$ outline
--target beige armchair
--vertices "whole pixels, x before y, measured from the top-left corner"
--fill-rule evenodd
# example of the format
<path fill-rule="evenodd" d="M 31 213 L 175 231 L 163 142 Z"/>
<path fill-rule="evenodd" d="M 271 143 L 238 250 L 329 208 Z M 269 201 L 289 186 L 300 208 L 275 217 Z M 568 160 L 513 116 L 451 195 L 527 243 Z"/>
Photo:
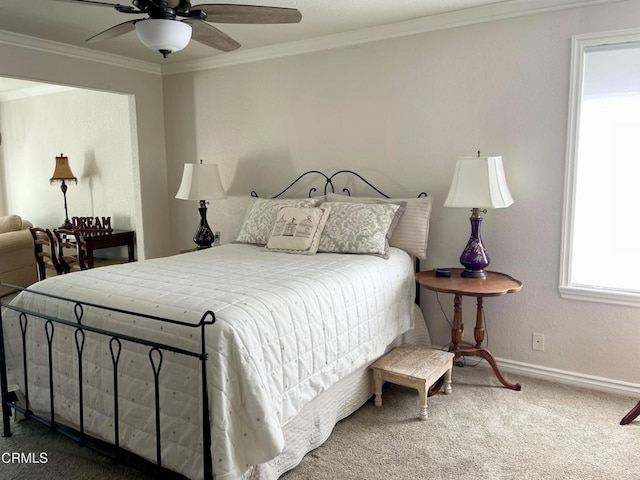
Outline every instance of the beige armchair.
<path fill-rule="evenodd" d="M 32 225 L 31 222 L 22 220 L 20 216 L 16 215 L 9 215 L 0 218 L 0 281 L 7 283 L 24 287 L 31 285 L 37 281 L 37 271 L 34 253 L 33 240 L 29 230 Z M 0 294 L 5 293 L 1 289 Z"/>

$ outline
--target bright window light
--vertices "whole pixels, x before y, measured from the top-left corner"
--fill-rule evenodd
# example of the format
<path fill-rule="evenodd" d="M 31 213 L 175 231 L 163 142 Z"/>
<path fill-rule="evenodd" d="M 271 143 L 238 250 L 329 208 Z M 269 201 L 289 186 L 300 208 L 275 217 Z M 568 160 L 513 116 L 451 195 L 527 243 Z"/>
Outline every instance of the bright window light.
<path fill-rule="evenodd" d="M 566 298 L 640 306 L 640 261 L 638 209 L 640 189 L 640 31 L 618 34 L 575 37 L 574 44 L 568 151 L 564 214 L 564 221 L 560 292 Z"/>

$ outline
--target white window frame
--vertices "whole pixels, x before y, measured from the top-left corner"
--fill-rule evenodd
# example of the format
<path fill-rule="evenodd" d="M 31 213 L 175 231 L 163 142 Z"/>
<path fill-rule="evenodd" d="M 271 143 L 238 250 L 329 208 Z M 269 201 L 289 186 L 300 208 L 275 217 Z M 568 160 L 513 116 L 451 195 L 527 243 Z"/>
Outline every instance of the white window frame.
<path fill-rule="evenodd" d="M 621 305 L 640 307 L 640 294 L 632 292 L 593 286 L 578 285 L 573 283 L 571 276 L 572 258 L 572 250 L 574 231 L 574 210 L 575 202 L 578 143 L 580 112 L 583 94 L 583 80 L 585 52 L 587 48 L 600 46 L 633 42 L 640 42 L 640 29 L 632 29 L 614 32 L 605 32 L 594 34 L 577 35 L 572 37 L 570 87 L 567 150 L 563 215 L 563 223 L 559 291 L 563 298 Z"/>

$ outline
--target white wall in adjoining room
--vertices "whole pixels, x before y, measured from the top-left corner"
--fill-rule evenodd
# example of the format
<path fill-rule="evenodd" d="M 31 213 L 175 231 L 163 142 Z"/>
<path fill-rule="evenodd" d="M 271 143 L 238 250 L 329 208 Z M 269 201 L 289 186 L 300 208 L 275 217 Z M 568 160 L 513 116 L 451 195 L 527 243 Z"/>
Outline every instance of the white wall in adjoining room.
<path fill-rule="evenodd" d="M 128 95 L 129 117 L 131 121 L 127 148 L 133 152 L 130 183 L 134 196 L 122 200 L 133 210 L 135 219 L 131 225 L 136 229 L 137 252 L 138 258 L 150 258 L 170 254 L 170 239 L 167 232 L 168 221 L 167 217 L 169 197 L 167 189 L 164 122 L 163 124 L 162 81 L 159 69 L 136 62 L 123 65 L 122 59 L 118 58 L 111 63 L 103 59 L 95 60 L 88 56 L 81 56 L 65 52 L 53 53 L 45 48 L 30 48 L 7 43 L 0 43 L 0 75 L 10 77 L 54 84 Z M 55 146 L 54 156 L 60 153 L 68 154 L 72 167 L 76 160 L 71 156 L 72 146 L 67 146 L 65 151 L 58 151 L 61 147 Z M 74 186 L 69 186 L 68 201 L 72 202 Z M 63 208 L 59 198 L 54 204 L 54 208 Z M 80 151 L 83 162 L 87 159 L 86 152 Z M 46 185 L 41 188 L 48 188 L 53 194 L 54 188 Z M 85 145 L 84 140 L 78 138 L 78 144 Z M 4 162 L 14 162 L 4 155 Z M 47 168 L 45 173 L 50 176 L 52 169 Z M 98 187 L 94 186 L 93 193 L 98 193 Z"/>
<path fill-rule="evenodd" d="M 571 38 L 575 34 L 637 27 L 640 2 L 633 0 L 611 4 L 571 9 L 466 26 L 353 46 L 227 67 L 164 76 L 165 119 L 169 197 L 177 192 L 183 163 L 202 161 L 220 164 L 222 179 L 233 198 L 211 204 L 208 220 L 227 243 L 237 236 L 249 191 L 256 190 L 266 196 L 276 193 L 298 174 L 313 168 L 329 172 L 342 168 L 355 169 L 391 195 L 414 195 L 425 189 L 434 199 L 428 258 L 422 268 L 454 266 L 469 236 L 469 211 L 442 207 L 457 157 L 481 154 L 502 156 L 515 204 L 507 209 L 490 211 L 484 218 L 482 234 L 492 260 L 491 269 L 508 273 L 524 282 L 523 292 L 485 301 L 489 347 L 496 356 L 509 361 L 640 384 L 640 370 L 632 366 L 640 363 L 640 309 L 563 300 L 558 291 Z M 195 203 L 170 199 L 174 251 L 190 247 L 198 216 Z M 450 328 L 433 293 L 423 291 L 423 307 L 434 343 L 446 344 Z M 464 299 L 466 338 L 472 337 L 475 318 L 475 300 Z M 546 336 L 545 352 L 532 351 L 532 332 L 542 332 Z M 440 299 L 451 320 L 453 298 L 440 294 Z"/>
<path fill-rule="evenodd" d="M 7 203 L 6 212 L 19 214 L 38 226 L 54 229 L 64 222 L 64 201 L 59 182 L 51 186 L 49 180 L 54 171 L 55 157 L 62 154 L 68 157 L 71 170 L 78 180 L 77 184 L 68 183 L 67 200 L 69 217 L 111 217 L 111 228 L 136 229 L 135 195 L 133 177 L 133 160 L 138 154 L 133 149 L 129 96 L 83 89 L 34 96 L 0 102 L 0 129 L 3 133 L 3 177 L 8 179 L 4 186 Z"/>

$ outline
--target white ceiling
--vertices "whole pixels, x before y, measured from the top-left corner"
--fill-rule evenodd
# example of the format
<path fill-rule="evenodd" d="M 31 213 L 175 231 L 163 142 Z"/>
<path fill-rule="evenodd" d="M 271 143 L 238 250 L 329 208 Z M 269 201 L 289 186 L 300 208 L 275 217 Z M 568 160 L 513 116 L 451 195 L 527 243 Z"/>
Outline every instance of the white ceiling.
<path fill-rule="evenodd" d="M 544 4 L 547 9 L 555 4 L 598 3 L 612 0 L 264 0 L 260 1 L 244 0 L 222 0 L 222 3 L 254 4 L 296 8 L 302 12 L 302 21 L 298 24 L 270 25 L 248 25 L 216 24 L 215 26 L 242 44 L 240 51 L 340 34 L 375 27 L 477 8 L 490 8 L 494 6 L 504 12 L 515 3 L 520 10 L 527 8 L 535 9 Z M 140 44 L 134 32 L 98 43 L 85 43 L 86 39 L 117 24 L 139 17 L 120 13 L 113 8 L 51 0 L 0 0 L 0 30 L 81 47 L 162 65 L 224 55 L 229 55 L 193 41 L 183 51 L 172 54 L 165 60 L 158 52 L 150 51 Z M 200 3 L 216 3 L 209 0 L 192 0 L 192 9 Z M 130 5 L 129 0 L 119 0 L 122 5 Z M 492 11 L 483 11 L 481 15 L 490 16 Z M 116 4 L 118 0 L 101 0 Z"/>
<path fill-rule="evenodd" d="M 622 1 L 618 0 L 260 0 L 222 0 L 218 3 L 251 4 L 298 8 L 303 15 L 300 24 L 253 25 L 214 24 L 218 28 L 242 44 L 236 52 L 224 53 L 192 40 L 184 50 L 171 54 L 167 59 L 143 46 L 134 32 L 97 43 L 86 43 L 86 39 L 117 24 L 138 17 L 121 13 L 112 8 L 55 0 L 0 0 L 0 41 L 75 54 L 79 52 L 91 56 L 100 56 L 116 63 L 120 61 L 130 67 L 165 73 L 172 73 L 192 69 L 196 65 L 201 68 L 234 63 L 341 46 L 503 18 L 562 9 Z M 0 94 L 19 90 L 23 87 L 16 81 L 7 82 L 0 78 Z M 211 0 L 192 0 L 192 9 L 203 3 L 216 3 Z M 129 5 L 131 0 L 119 0 L 122 5 Z M 105 2 L 116 4 L 118 0 L 99 0 Z M 165 0 L 171 4 L 179 0 Z"/>
<path fill-rule="evenodd" d="M 241 43 L 244 49 L 322 36 L 407 20 L 487 4 L 500 3 L 504 0 L 259 0 L 223 0 L 219 2 L 207 0 L 192 0 L 192 9 L 201 3 L 254 4 L 298 8 L 302 14 L 302 22 L 298 24 L 274 25 L 246 25 L 216 24 L 215 26 Z M 185 51 L 173 54 L 164 62 L 160 54 L 149 51 L 140 44 L 134 32 L 99 43 L 85 44 L 86 39 L 112 26 L 134 18 L 144 18 L 121 13 L 112 8 L 47 0 L 1 0 L 0 5 L 0 30 L 8 31 L 139 59 L 159 63 L 194 59 L 223 53 L 192 41 Z M 130 0 L 101 0 L 109 3 L 129 5 Z"/>

